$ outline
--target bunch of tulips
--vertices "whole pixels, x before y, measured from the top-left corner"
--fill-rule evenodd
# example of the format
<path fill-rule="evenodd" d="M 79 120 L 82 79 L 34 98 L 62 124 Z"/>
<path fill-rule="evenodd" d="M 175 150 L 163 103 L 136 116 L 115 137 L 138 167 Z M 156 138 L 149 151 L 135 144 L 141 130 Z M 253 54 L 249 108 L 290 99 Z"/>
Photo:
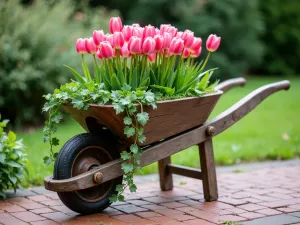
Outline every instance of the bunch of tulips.
<path fill-rule="evenodd" d="M 217 50 L 220 44 L 221 38 L 215 35 L 211 34 L 206 41 L 206 48 L 208 52 L 206 59 L 200 63 L 194 63 L 194 58 L 199 57 L 202 51 L 202 39 L 199 37 L 195 37 L 193 31 L 187 30 L 182 32 L 173 26 L 166 24 L 162 24 L 159 29 L 151 25 L 142 27 L 138 24 L 127 25 L 123 26 L 120 17 L 114 17 L 110 19 L 109 25 L 110 33 L 106 34 L 101 30 L 95 30 L 91 38 L 79 38 L 76 43 L 76 49 L 78 53 L 82 55 L 83 70 L 85 75 L 84 80 L 76 71 L 72 71 L 81 82 L 92 82 L 93 80 L 87 67 L 84 60 L 84 54 L 90 54 L 93 56 L 95 65 L 94 76 L 97 83 L 103 82 L 109 90 L 116 90 L 121 89 L 125 84 L 130 85 L 133 90 L 137 88 L 144 89 L 149 87 L 161 89 L 170 94 L 184 92 L 191 87 L 195 86 L 201 76 L 211 54 Z"/>

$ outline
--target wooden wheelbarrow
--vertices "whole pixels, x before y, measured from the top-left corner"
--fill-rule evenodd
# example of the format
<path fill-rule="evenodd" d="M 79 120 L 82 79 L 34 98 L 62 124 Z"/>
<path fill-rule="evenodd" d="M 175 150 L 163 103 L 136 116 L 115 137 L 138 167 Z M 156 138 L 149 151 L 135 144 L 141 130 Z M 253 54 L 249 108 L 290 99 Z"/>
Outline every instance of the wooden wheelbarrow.
<path fill-rule="evenodd" d="M 165 191 L 173 189 L 172 174 L 177 174 L 203 180 L 204 197 L 207 202 L 217 200 L 218 196 L 217 184 L 212 141 L 212 137 L 222 132 L 241 119 L 271 94 L 280 90 L 288 90 L 290 86 L 289 81 L 283 81 L 270 84 L 260 87 L 211 120 L 206 121 L 221 95 L 228 90 L 235 86 L 242 86 L 246 82 L 244 78 L 236 78 L 220 83 L 216 88 L 217 92 L 201 97 L 196 97 L 159 102 L 157 111 L 147 106 L 144 110 L 149 113 L 150 119 L 144 130 L 147 140 L 143 143 L 144 149 L 141 155 L 141 167 L 145 166 L 158 161 L 161 190 Z M 74 109 L 70 106 L 65 106 L 64 109 L 83 127 L 90 132 L 75 136 L 65 143 L 60 152 L 54 167 L 54 175 L 44 179 L 45 189 L 57 192 L 63 203 L 72 210 L 84 214 L 93 213 L 101 211 L 110 206 L 109 197 L 114 194 L 116 185 L 121 184 L 123 172 L 121 165 L 120 152 L 127 149 L 133 140 L 125 137 L 123 133 L 124 126 L 122 114 L 116 115 L 111 105 L 98 106 L 91 104 L 88 110 L 82 111 Z M 198 145 L 201 165 L 201 170 L 171 164 L 171 155 L 194 145 Z"/>

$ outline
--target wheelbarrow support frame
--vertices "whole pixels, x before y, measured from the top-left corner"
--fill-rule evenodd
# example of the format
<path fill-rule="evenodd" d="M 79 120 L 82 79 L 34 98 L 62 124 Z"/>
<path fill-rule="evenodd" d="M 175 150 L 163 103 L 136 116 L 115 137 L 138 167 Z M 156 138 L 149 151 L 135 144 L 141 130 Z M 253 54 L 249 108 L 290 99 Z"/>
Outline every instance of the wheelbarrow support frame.
<path fill-rule="evenodd" d="M 209 121 L 200 126 L 167 139 L 156 144 L 151 145 L 145 149 L 141 155 L 141 165 L 142 167 L 158 161 L 160 180 L 160 186 L 163 191 L 171 190 L 173 188 L 172 173 L 203 180 L 204 197 L 206 201 L 215 201 L 218 197 L 217 183 L 213 149 L 212 137 L 224 131 L 246 115 L 271 94 L 280 90 L 288 90 L 290 86 L 289 81 L 282 81 L 263 86 L 255 90 L 243 98 L 228 109 Z M 117 159 L 72 178 L 61 180 L 54 180 L 52 176 L 45 178 L 44 183 L 46 189 L 58 192 L 65 192 L 76 191 L 86 189 L 123 175 L 123 170 L 121 169 L 122 159 Z M 183 150 L 194 145 L 198 145 L 200 157 L 201 169 L 195 169 L 171 164 L 171 155 Z M 244 78 L 237 78 L 222 82 L 216 88 L 225 92 L 235 86 L 242 86 L 246 82 Z"/>

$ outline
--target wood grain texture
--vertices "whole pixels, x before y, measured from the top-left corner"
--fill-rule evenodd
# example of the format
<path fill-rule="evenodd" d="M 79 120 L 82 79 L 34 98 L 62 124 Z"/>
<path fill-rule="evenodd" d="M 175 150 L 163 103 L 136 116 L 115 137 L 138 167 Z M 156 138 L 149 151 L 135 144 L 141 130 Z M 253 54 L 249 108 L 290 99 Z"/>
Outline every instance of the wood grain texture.
<path fill-rule="evenodd" d="M 192 178 L 199 179 L 201 180 L 202 178 L 202 173 L 200 169 L 197 169 L 183 166 L 170 164 L 168 165 L 167 166 L 168 170 L 173 174 L 175 174 Z"/>
<path fill-rule="evenodd" d="M 158 161 L 158 167 L 160 182 L 160 186 L 162 191 L 168 191 L 173 189 L 173 183 L 172 174 L 167 166 L 171 163 L 171 157 L 169 156 L 165 158 Z"/>
<path fill-rule="evenodd" d="M 141 166 L 145 166 L 167 157 L 189 147 L 203 142 L 209 138 L 206 133 L 207 126 L 211 126 L 215 127 L 215 135 L 219 134 L 231 126 L 245 116 L 266 98 L 273 93 L 283 89 L 287 90 L 290 86 L 289 81 L 283 81 L 263 86 L 257 89 L 239 101 L 231 107 L 213 119 L 196 128 L 195 128 L 146 148 L 141 155 Z M 107 181 L 120 176 L 124 173 L 121 168 L 122 159 L 118 159 L 105 164 L 79 176 L 64 180 L 45 179 L 45 185 L 48 190 L 58 191 L 61 184 L 68 183 L 73 189 L 71 190 L 78 190 L 90 187 L 89 185 L 96 185 L 91 183 L 93 178 L 93 174 L 100 171 L 103 175 L 103 182 Z M 81 182 L 78 185 L 78 177 L 85 180 L 85 182 Z"/>
<path fill-rule="evenodd" d="M 143 146 L 151 144 L 198 126 L 205 122 L 221 96 L 222 92 L 219 91 L 215 93 L 200 97 L 192 97 L 158 102 L 156 111 L 151 107 L 144 107 L 142 111 L 149 113 L 149 122 L 144 127 L 144 133 L 146 137 L 146 141 L 143 143 L 139 143 L 139 145 Z M 134 142 L 135 137 L 127 138 L 124 134 L 124 122 L 123 124 L 124 113 L 116 115 L 115 111 L 111 105 L 106 105 L 100 106 L 91 104 L 87 111 L 74 109 L 70 104 L 63 107 L 84 129 L 88 130 L 95 129 L 96 124 L 101 130 L 101 126 L 105 126 L 115 134 L 125 145 L 129 145 Z M 91 121 L 90 125 L 86 123 L 87 120 Z M 140 111 L 140 106 L 138 106 L 138 111 Z M 94 117 L 94 120 L 89 119 Z"/>
<path fill-rule="evenodd" d="M 238 86 L 244 86 L 246 83 L 246 79 L 245 79 L 241 77 L 239 78 L 235 78 L 224 81 L 217 85 L 215 89 L 218 90 L 220 90 L 224 92 L 224 93 L 231 89 L 232 88 Z"/>
<path fill-rule="evenodd" d="M 218 199 L 217 181 L 216 176 L 213 147 L 211 138 L 210 138 L 205 141 L 199 144 L 199 151 L 201 168 L 202 176 L 203 189 L 204 193 L 204 197 L 206 201 L 214 201 Z"/>

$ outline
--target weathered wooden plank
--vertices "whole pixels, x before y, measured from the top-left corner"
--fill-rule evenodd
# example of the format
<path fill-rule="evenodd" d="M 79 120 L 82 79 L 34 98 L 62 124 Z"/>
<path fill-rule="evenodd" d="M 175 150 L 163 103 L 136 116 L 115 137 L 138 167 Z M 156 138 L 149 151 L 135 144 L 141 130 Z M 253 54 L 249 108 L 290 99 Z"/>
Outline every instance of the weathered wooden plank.
<path fill-rule="evenodd" d="M 173 188 L 173 183 L 172 174 L 167 166 L 171 163 L 171 157 L 169 156 L 165 158 L 158 161 L 159 176 L 160 180 L 160 186 L 162 191 L 166 191 L 174 189 Z"/>
<path fill-rule="evenodd" d="M 245 79 L 241 77 L 239 78 L 235 78 L 224 81 L 217 85 L 215 89 L 218 90 L 220 90 L 224 92 L 224 93 L 231 89 L 232 88 L 236 86 L 244 86 L 246 82 L 246 79 Z"/>
<path fill-rule="evenodd" d="M 199 147 L 200 160 L 202 175 L 203 189 L 204 193 L 204 197 L 206 201 L 213 201 L 218 199 L 217 181 L 216 177 L 216 173 L 214 159 L 214 155 L 212 143 L 212 139 L 210 138 L 203 142 L 198 145 Z"/>
<path fill-rule="evenodd" d="M 181 175 L 184 176 L 197 179 L 202 179 L 202 173 L 200 169 L 192 168 L 178 165 L 170 164 L 167 167 L 169 171 L 173 174 Z"/>

